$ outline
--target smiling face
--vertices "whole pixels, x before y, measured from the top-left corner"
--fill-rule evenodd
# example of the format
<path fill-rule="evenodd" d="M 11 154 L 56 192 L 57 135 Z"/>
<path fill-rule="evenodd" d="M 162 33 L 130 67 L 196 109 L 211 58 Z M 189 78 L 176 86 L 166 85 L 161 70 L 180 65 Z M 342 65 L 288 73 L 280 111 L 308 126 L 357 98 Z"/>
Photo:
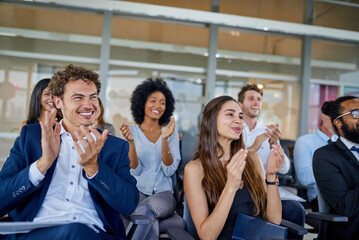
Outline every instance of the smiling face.
<path fill-rule="evenodd" d="M 247 117 L 254 118 L 258 117 L 259 114 L 261 109 L 262 104 L 261 100 L 262 98 L 260 93 L 256 91 L 252 90 L 249 90 L 245 92 L 244 96 L 243 103 L 240 103 L 243 112 Z"/>
<path fill-rule="evenodd" d="M 63 116 L 63 124 L 64 128 L 72 134 L 76 130 L 82 125 L 88 126 L 93 124 L 95 120 L 98 116 L 99 106 L 98 98 L 97 89 L 94 83 L 90 81 L 85 82 L 81 79 L 77 80 L 72 80 L 66 83 L 63 97 L 61 98 L 54 95 L 54 101 L 57 108 L 61 109 Z"/>
<path fill-rule="evenodd" d="M 53 101 L 48 87 L 47 87 L 42 91 L 41 96 L 41 106 L 42 110 L 49 111 L 51 111 L 52 108 L 54 108 L 53 103 Z"/>
<path fill-rule="evenodd" d="M 149 95 L 145 104 L 144 113 L 145 111 L 145 118 L 149 118 L 155 120 L 159 120 L 163 115 L 166 109 L 166 99 L 163 93 L 159 91 L 156 91 Z"/>
<path fill-rule="evenodd" d="M 238 103 L 234 101 L 226 101 L 228 102 L 224 103 L 221 109 L 218 114 L 217 119 L 217 123 L 218 141 L 220 142 L 226 139 L 235 140 L 239 139 L 241 133 L 244 125 L 243 122 L 243 113 Z"/>

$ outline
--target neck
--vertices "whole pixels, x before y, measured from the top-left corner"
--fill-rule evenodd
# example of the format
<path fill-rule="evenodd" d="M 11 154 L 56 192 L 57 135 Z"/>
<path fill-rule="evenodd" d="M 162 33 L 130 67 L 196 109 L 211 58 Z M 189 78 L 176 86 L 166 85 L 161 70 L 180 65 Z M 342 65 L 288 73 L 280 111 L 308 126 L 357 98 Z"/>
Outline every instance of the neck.
<path fill-rule="evenodd" d="M 70 123 L 69 123 L 64 119 L 63 118 L 62 124 L 63 128 L 67 131 L 66 132 L 70 133 L 74 141 L 78 141 L 78 139 L 75 134 L 75 130 L 76 131 L 81 135 L 81 131 L 80 126 L 75 126 Z"/>
<path fill-rule="evenodd" d="M 334 135 L 326 128 L 322 125 L 320 128 L 321 131 L 330 138 Z"/>
<path fill-rule="evenodd" d="M 145 117 L 143 122 L 140 125 L 141 130 L 144 130 L 149 132 L 154 131 L 155 131 L 162 128 L 159 123 L 159 120 L 155 119 L 153 119 Z"/>
<path fill-rule="evenodd" d="M 243 119 L 247 126 L 248 126 L 250 131 L 252 131 L 255 127 L 258 119 L 257 118 L 257 117 L 252 118 L 246 115 L 243 115 Z"/>
<path fill-rule="evenodd" d="M 230 160 L 230 154 L 231 142 L 234 141 L 228 138 L 220 138 L 219 136 L 218 141 L 221 146 L 223 150 L 223 156 L 221 158 L 222 161 L 226 161 Z"/>

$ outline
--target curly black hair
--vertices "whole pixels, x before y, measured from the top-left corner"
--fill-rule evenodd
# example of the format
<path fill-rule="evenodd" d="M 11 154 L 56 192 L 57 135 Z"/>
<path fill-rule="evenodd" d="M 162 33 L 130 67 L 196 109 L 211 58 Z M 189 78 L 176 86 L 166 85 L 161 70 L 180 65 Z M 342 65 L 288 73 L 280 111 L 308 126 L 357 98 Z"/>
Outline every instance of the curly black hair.
<path fill-rule="evenodd" d="M 141 83 L 141 84 L 137 86 L 133 92 L 131 99 L 131 109 L 132 115 L 136 123 L 139 125 L 143 122 L 144 118 L 144 110 L 146 102 L 149 96 L 154 92 L 158 91 L 164 94 L 166 101 L 166 108 L 163 116 L 159 119 L 159 123 L 161 126 L 165 125 L 170 122 L 170 120 L 175 108 L 175 101 L 172 93 L 168 87 L 165 81 L 161 79 L 155 79 L 149 78 Z"/>

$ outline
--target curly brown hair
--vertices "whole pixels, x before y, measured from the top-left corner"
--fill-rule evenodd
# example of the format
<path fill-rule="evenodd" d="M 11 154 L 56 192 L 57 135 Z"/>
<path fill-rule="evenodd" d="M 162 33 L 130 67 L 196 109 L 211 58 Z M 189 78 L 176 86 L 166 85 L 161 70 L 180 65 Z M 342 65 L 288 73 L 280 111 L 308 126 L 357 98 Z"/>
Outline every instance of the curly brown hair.
<path fill-rule="evenodd" d="M 257 92 L 262 96 L 263 96 L 263 92 L 262 89 L 261 89 L 255 84 L 248 84 L 244 86 L 238 94 L 238 101 L 242 103 L 243 103 L 245 96 L 246 91 L 252 90 Z"/>
<path fill-rule="evenodd" d="M 93 82 L 95 85 L 97 89 L 97 94 L 99 94 L 101 87 L 101 83 L 99 79 L 99 75 L 98 74 L 91 70 L 85 69 L 84 67 L 80 66 L 74 66 L 72 64 L 68 65 L 67 65 L 65 69 L 60 71 L 56 72 L 53 77 L 52 77 L 48 87 L 52 95 L 52 96 L 56 96 L 62 98 L 64 93 L 65 87 L 66 84 L 70 81 L 81 79 L 86 82 Z"/>

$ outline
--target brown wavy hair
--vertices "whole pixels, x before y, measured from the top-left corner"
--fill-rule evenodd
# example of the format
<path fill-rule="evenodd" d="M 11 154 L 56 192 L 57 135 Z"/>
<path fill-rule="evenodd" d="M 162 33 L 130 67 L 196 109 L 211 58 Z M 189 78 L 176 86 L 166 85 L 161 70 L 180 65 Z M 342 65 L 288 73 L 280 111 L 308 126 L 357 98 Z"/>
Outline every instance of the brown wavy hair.
<path fill-rule="evenodd" d="M 99 75 L 95 72 L 91 70 L 85 69 L 84 67 L 80 66 L 74 66 L 72 64 L 68 65 L 67 65 L 65 69 L 61 71 L 56 72 L 52 78 L 49 84 L 49 89 L 52 95 L 52 96 L 56 96 L 62 98 L 65 90 L 65 86 L 69 81 L 81 79 L 85 81 L 86 82 L 93 82 L 95 85 L 97 90 L 97 94 L 99 94 L 101 87 L 101 83 L 99 79 Z"/>
<path fill-rule="evenodd" d="M 200 159 L 204 170 L 204 177 L 202 180 L 202 186 L 206 194 L 210 211 L 213 211 L 225 186 L 227 178 L 227 173 L 225 168 L 221 163 L 219 159 L 224 153 L 222 148 L 218 141 L 218 132 L 213 130 L 217 128 L 217 120 L 218 114 L 224 104 L 229 101 L 238 102 L 229 96 L 222 96 L 213 99 L 204 108 L 197 150 L 194 155 L 194 159 Z M 266 193 L 261 175 L 256 168 L 254 161 L 254 153 L 248 152 L 246 160 L 246 164 L 242 178 L 248 190 L 253 201 L 253 215 L 256 216 L 266 211 L 266 201 L 267 203 Z M 242 134 L 239 139 L 231 142 L 231 157 L 241 149 L 245 148 L 242 136 Z"/>

